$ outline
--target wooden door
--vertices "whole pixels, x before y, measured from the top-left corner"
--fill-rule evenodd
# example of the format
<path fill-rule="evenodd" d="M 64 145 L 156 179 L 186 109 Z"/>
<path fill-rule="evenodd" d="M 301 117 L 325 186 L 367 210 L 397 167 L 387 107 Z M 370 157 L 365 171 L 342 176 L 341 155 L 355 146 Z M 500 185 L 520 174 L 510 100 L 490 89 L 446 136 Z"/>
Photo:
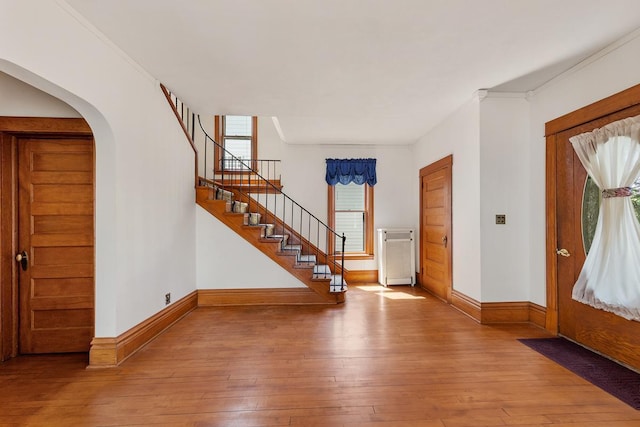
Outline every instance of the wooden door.
<path fill-rule="evenodd" d="M 452 244 L 451 233 L 452 229 L 451 206 L 451 190 L 452 156 L 448 156 L 420 170 L 420 269 L 419 273 L 421 286 L 443 300 L 451 303 L 452 279 Z"/>
<path fill-rule="evenodd" d="M 640 105 L 624 109 L 553 134 L 548 137 L 548 148 L 555 149 L 555 183 L 556 223 L 557 237 L 553 255 L 557 271 L 557 329 L 559 334 L 636 368 L 640 368 L 640 322 L 630 321 L 613 314 L 573 300 L 571 296 L 573 287 L 578 277 L 586 258 L 582 230 L 582 203 L 587 174 L 569 142 L 571 136 L 590 131 L 620 119 L 640 114 Z"/>
<path fill-rule="evenodd" d="M 19 265 L 20 324 L 19 353 L 87 352 L 93 335 L 94 317 L 94 242 L 93 205 L 94 196 L 93 179 L 93 138 L 19 137 L 18 142 L 18 180 L 19 184 L 18 217 L 18 251 L 28 258 Z"/>

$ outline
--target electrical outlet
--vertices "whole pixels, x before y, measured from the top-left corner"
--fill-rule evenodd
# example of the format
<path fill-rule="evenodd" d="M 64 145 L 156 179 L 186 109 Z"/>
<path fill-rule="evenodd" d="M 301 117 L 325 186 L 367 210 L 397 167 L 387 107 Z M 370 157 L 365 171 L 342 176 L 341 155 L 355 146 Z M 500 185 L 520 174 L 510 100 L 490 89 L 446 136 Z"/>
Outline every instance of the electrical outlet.
<path fill-rule="evenodd" d="M 165 305 L 167 305 L 171 303 L 171 295 L 172 294 L 168 293 L 166 294 L 165 295 Z"/>
<path fill-rule="evenodd" d="M 506 215 L 502 214 L 498 214 L 495 216 L 496 220 L 496 224 L 502 225 L 506 224 Z"/>

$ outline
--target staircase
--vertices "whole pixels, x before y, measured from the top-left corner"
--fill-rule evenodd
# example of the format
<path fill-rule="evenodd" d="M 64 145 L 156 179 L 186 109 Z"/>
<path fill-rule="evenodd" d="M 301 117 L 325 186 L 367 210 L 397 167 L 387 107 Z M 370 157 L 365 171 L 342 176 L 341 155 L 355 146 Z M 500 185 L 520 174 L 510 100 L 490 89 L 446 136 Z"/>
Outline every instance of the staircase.
<path fill-rule="evenodd" d="M 344 248 L 344 236 L 339 236 L 325 224 L 283 192 L 279 177 L 265 177 L 250 164 L 243 163 L 245 171 L 242 175 L 228 174 L 224 176 L 213 174 L 207 178 L 207 154 L 224 149 L 209 136 L 200 124 L 199 117 L 186 108 L 182 102 L 161 85 L 163 90 L 191 145 L 195 148 L 196 132 L 199 140 L 205 143 L 204 173 L 196 173 L 196 203 L 302 282 L 314 293 L 313 298 L 307 299 L 302 303 L 335 304 L 344 303 L 347 286 L 345 278 L 343 251 L 333 254 L 326 254 L 330 239 L 337 243 L 334 247 Z M 259 160 L 250 163 L 262 164 Z M 226 157 L 234 157 L 229 152 Z M 195 125 L 197 119 L 199 130 Z"/>

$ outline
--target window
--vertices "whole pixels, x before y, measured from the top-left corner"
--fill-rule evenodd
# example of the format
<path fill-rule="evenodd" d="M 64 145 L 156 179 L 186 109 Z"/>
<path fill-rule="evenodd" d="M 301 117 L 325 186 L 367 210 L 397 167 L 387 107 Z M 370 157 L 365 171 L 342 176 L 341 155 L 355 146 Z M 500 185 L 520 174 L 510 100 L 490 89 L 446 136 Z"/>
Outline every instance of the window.
<path fill-rule="evenodd" d="M 373 186 L 366 184 L 359 185 L 352 182 L 345 185 L 339 183 L 334 186 L 329 186 L 328 194 L 329 216 L 329 226 L 341 236 L 343 232 L 346 237 L 345 248 L 345 254 L 351 258 L 363 257 L 370 258 L 373 254 Z M 335 242 L 331 239 L 329 253 L 341 252 L 341 239 L 337 237 Z"/>
<path fill-rule="evenodd" d="M 246 171 L 251 167 L 255 167 L 255 162 L 257 155 L 257 116 L 239 116 L 227 115 L 225 116 L 215 116 L 215 140 L 226 149 L 224 150 L 217 149 L 215 153 L 216 168 L 216 172 L 227 171 Z"/>

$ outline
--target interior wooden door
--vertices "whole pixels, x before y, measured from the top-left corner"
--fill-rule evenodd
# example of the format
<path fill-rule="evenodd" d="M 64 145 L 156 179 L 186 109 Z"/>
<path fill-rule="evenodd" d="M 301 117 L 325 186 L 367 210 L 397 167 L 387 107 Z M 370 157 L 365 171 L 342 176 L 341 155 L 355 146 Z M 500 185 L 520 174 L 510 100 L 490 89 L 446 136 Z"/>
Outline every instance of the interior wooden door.
<path fill-rule="evenodd" d="M 94 332 L 94 165 L 93 142 L 92 137 L 18 136 L 17 141 L 18 197 L 18 238 L 17 249 L 22 259 L 17 266 L 19 286 L 19 354 L 35 353 L 88 352 Z"/>
<path fill-rule="evenodd" d="M 452 280 L 452 264 L 451 257 L 452 253 L 451 224 L 451 190 L 452 156 L 448 156 L 420 170 L 420 269 L 419 273 L 421 286 L 445 301 L 451 302 Z"/>
<path fill-rule="evenodd" d="M 581 270 L 586 257 L 582 228 L 583 204 L 583 196 L 587 174 L 569 142 L 571 136 L 590 131 L 620 119 L 640 114 L 640 106 L 634 106 L 555 134 L 556 165 L 557 243 L 557 283 L 558 329 L 559 334 L 571 339 L 636 368 L 640 369 L 640 322 L 630 321 L 613 314 L 573 300 L 571 296 L 573 287 Z"/>

